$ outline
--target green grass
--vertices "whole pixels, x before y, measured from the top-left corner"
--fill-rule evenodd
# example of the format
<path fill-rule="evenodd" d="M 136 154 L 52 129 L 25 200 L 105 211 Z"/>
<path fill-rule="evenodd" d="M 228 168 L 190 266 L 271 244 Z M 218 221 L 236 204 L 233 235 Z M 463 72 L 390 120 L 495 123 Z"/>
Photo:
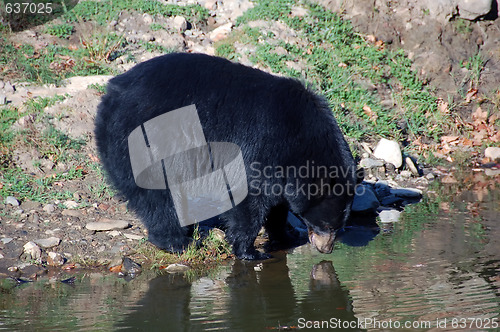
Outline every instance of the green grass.
<path fill-rule="evenodd" d="M 174 16 L 184 16 L 191 22 L 195 24 L 204 21 L 208 18 L 209 14 L 207 10 L 199 5 L 190 5 L 182 6 L 171 4 L 164 4 L 155 0 L 124 0 L 114 1 L 110 0 L 96 1 L 87 1 L 80 1 L 72 10 L 64 14 L 62 18 L 69 23 L 76 22 L 80 20 L 87 21 L 91 20 L 99 24 L 104 26 L 113 20 L 117 20 L 121 11 L 134 10 L 140 13 L 147 13 L 151 15 L 159 15 L 167 17 Z"/>
<path fill-rule="evenodd" d="M 56 36 L 60 38 L 69 38 L 73 32 L 74 30 L 74 26 L 70 24 L 66 23 L 61 23 L 63 24 L 54 24 L 50 25 L 45 28 L 45 32 L 51 35 Z"/>
<path fill-rule="evenodd" d="M 368 43 L 352 28 L 350 22 L 316 4 L 306 1 L 282 0 L 278 1 L 260 0 L 254 2 L 255 6 L 238 19 L 237 25 L 246 32 L 246 42 L 257 46 L 257 51 L 249 56 L 251 61 L 268 67 L 274 72 L 298 78 L 312 84 L 318 92 L 326 96 L 338 122 L 347 135 L 355 139 L 386 137 L 400 140 L 404 137 L 414 138 L 423 135 L 436 139 L 444 132 L 444 128 L 438 124 L 447 120 L 436 109 L 436 99 L 411 68 L 412 64 L 403 51 L 392 52 Z M 299 33 L 300 45 L 287 43 L 271 33 L 250 28 L 245 23 L 259 19 L 278 20 Z M 234 51 L 233 41 L 230 36 L 227 41 L 216 47 L 216 54 L 232 59 L 240 56 Z M 391 90 L 398 107 L 388 109 L 381 106 L 378 89 Z M 291 8 L 294 4 L 299 4 L 309 10 L 309 15 L 302 17 L 290 17 Z M 286 61 L 302 62 L 305 66 L 302 74 L 287 66 Z M 284 47 L 289 53 L 280 55 L 273 52 L 277 47 Z M 402 131 L 397 123 L 405 123 L 406 132 Z M 372 112 L 366 112 L 367 106 Z M 237 29 L 233 34 L 239 34 Z"/>

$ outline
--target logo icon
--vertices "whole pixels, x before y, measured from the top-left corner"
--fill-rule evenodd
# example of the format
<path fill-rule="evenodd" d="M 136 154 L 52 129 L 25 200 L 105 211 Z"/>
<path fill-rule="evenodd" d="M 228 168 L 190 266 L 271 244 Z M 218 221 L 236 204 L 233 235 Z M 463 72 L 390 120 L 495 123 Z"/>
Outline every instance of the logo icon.
<path fill-rule="evenodd" d="M 138 187 L 149 189 L 164 190 L 168 187 L 170 191 L 181 226 L 187 226 L 216 216 L 238 205 L 248 195 L 248 187 L 245 167 L 241 151 L 238 145 L 228 142 L 206 142 L 202 126 L 194 104 L 165 113 L 150 120 L 134 129 L 128 137 L 129 153 L 134 179 Z"/>

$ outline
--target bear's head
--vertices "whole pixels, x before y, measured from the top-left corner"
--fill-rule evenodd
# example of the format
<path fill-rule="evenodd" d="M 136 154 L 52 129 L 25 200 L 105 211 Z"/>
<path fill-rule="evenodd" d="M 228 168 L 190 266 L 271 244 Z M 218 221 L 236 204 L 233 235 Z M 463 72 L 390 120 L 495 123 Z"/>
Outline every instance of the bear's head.
<path fill-rule="evenodd" d="M 323 183 L 323 188 L 330 188 L 330 190 L 321 193 L 315 197 L 310 198 L 310 204 L 306 210 L 301 213 L 302 219 L 308 228 L 309 241 L 317 250 L 323 253 L 330 253 L 332 252 L 337 231 L 343 228 L 349 218 L 350 214 L 356 186 L 362 181 L 363 177 L 363 169 L 353 172 L 352 176 L 345 177 L 341 179 L 337 178 L 326 179 L 328 185 L 325 185 L 325 179 L 317 180 Z"/>

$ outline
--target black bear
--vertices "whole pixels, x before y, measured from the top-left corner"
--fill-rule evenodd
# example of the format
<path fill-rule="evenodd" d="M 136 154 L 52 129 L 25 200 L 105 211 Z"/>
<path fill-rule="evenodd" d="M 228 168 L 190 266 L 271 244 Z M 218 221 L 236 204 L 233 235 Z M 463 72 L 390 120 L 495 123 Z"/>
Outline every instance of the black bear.
<path fill-rule="evenodd" d="M 270 256 L 255 250 L 254 242 L 262 226 L 266 228 L 270 241 L 285 241 L 288 210 L 301 216 L 308 229 L 310 242 L 321 252 L 328 253 L 332 251 L 336 231 L 342 228 L 349 216 L 357 178 L 354 159 L 326 101 L 296 79 L 277 76 L 220 58 L 201 54 L 172 53 L 149 60 L 110 80 L 97 112 L 95 134 L 96 142 L 101 161 L 112 183 L 129 201 L 129 205 L 140 217 L 148 229 L 149 241 L 164 250 L 182 252 L 191 241 L 192 227 L 181 225 L 170 190 L 145 189 L 136 184 L 129 154 L 129 136 L 146 122 L 168 112 L 194 104 L 206 139 L 210 142 L 231 142 L 240 147 L 248 184 L 248 195 L 237 205 L 217 216 L 225 224 L 227 241 L 232 245 L 234 255 L 241 259 L 264 259 Z"/>

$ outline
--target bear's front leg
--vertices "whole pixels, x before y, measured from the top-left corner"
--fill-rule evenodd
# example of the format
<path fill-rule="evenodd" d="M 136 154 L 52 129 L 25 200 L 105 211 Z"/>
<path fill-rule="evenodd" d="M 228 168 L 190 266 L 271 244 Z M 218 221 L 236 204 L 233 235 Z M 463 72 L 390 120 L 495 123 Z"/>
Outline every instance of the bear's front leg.
<path fill-rule="evenodd" d="M 226 221 L 227 228 L 226 235 L 227 240 L 232 246 L 233 253 L 238 259 L 253 260 L 263 260 L 271 258 L 272 256 L 268 254 L 260 252 L 255 249 L 254 243 L 259 232 L 263 224 L 263 217 L 261 217 L 259 213 L 251 213 L 251 210 L 247 206 L 248 199 L 229 211 L 220 216 Z"/>
<path fill-rule="evenodd" d="M 140 216 L 148 230 L 148 240 L 161 249 L 175 253 L 181 253 L 188 247 L 192 240 L 192 238 L 188 236 L 188 227 L 181 227 L 176 215 L 171 209 L 159 207 L 158 209 L 143 211 L 136 211 Z"/>

